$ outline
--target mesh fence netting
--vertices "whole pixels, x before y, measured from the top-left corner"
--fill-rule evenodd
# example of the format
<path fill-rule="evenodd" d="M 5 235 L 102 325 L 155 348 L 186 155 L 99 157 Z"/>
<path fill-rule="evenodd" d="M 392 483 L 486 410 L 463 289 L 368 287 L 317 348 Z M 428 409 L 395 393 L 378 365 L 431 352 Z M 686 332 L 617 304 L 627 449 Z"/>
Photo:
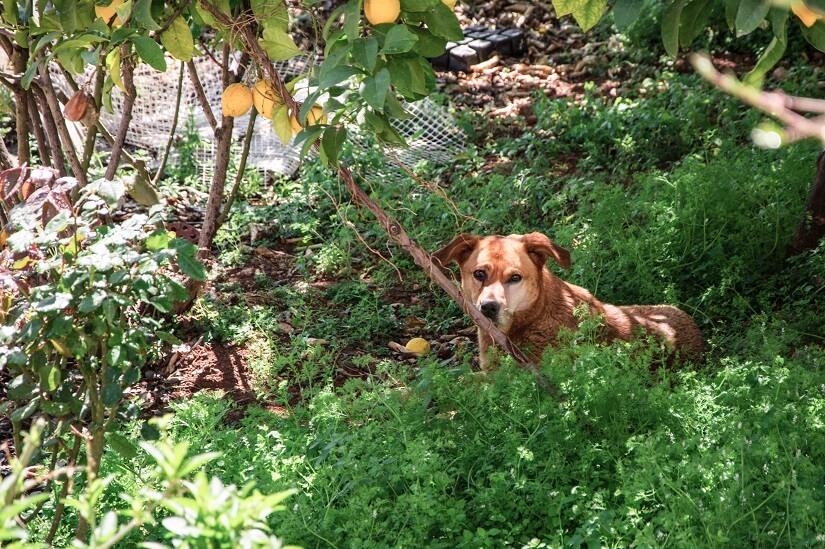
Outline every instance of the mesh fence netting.
<path fill-rule="evenodd" d="M 181 63 L 167 56 L 167 70 L 162 73 L 142 64 L 135 68 L 134 81 L 137 92 L 126 140 L 129 145 L 145 150 L 156 160 L 164 149 L 172 131 L 180 83 L 180 106 L 174 139 L 182 138 L 186 132 L 197 132 L 201 142 L 196 154 L 201 177 L 206 183 L 211 180 L 215 150 L 214 135 L 198 99 L 195 87 L 186 73 L 180 80 Z M 393 122 L 395 128 L 407 141 L 409 147 L 399 147 L 377 157 L 384 160 L 386 166 L 372 167 L 370 173 L 384 177 L 401 176 L 400 163 L 411 167 L 420 162 L 448 162 L 465 144 L 466 137 L 456 126 L 454 119 L 447 108 L 427 99 L 404 105 L 411 118 Z M 247 164 L 267 175 L 293 175 L 300 165 L 300 148 L 291 141 L 284 146 L 275 133 L 269 120 L 259 116 L 255 122 Z M 206 55 L 193 59 L 203 91 L 216 116 L 220 115 L 222 88 L 220 56 Z M 121 119 L 124 93 L 115 87 L 112 91 L 112 112 L 101 109 L 101 121 L 110 133 L 116 133 Z M 307 72 L 315 61 L 309 57 L 296 57 L 284 62 L 274 63 L 284 82 Z M 235 118 L 234 131 L 237 152 L 247 131 L 249 114 Z M 57 66 L 51 68 L 55 84 L 69 97 L 73 93 Z M 370 147 L 369 141 L 353 126 L 349 132 L 356 147 Z M 75 133 L 80 139 L 84 129 L 76 123 Z M 86 78 L 92 78 L 91 69 Z"/>

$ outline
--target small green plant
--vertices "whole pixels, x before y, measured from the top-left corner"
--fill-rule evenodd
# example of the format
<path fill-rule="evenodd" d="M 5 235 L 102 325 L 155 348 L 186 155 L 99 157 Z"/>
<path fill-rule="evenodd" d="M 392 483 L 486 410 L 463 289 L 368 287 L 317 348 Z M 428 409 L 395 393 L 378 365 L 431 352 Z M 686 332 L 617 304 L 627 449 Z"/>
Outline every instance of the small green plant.
<path fill-rule="evenodd" d="M 28 183 L 33 189 L 24 201 L 8 211 L 10 233 L 1 259 L 3 328 L 0 332 L 0 366 L 12 376 L 2 411 L 12 422 L 15 446 L 21 448 L 23 423 L 33 417 L 47 420 L 42 436 L 52 466 L 61 459 L 73 466 L 84 460 L 89 481 L 96 479 L 106 442 L 105 436 L 116 420 L 127 388 L 137 382 L 151 350 L 161 341 L 178 342 L 166 329 L 165 316 L 172 312 L 175 302 L 188 299 L 188 291 L 172 273 L 176 271 L 203 281 L 205 268 L 194 258 L 195 247 L 182 239 L 171 239 L 163 227 L 160 207 L 151 209 L 148 214 L 137 214 L 120 224 L 110 223 L 111 211 L 126 190 L 120 181 L 98 180 L 81 189 L 75 202 L 70 199 L 76 182 L 71 178 L 56 179 L 50 170 L 19 168 L 0 174 L 4 181 L 13 183 L 7 196 L 13 196 Z M 85 525 L 79 524 L 79 538 L 85 538 Z M 60 522 L 60 512 L 53 519 Z"/>

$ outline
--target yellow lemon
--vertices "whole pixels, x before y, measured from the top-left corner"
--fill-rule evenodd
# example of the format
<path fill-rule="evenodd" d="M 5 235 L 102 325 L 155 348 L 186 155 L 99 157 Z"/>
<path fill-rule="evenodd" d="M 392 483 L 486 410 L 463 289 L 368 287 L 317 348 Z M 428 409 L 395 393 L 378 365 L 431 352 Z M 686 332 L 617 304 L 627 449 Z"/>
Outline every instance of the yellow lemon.
<path fill-rule="evenodd" d="M 373 25 L 395 22 L 400 14 L 401 7 L 400 0 L 365 0 L 364 7 L 364 12 L 368 21 Z"/>
<path fill-rule="evenodd" d="M 112 17 L 116 15 L 115 9 L 125 2 L 125 0 L 112 0 L 109 5 L 103 6 L 95 5 L 95 11 L 96 17 L 98 17 L 109 23 Z M 114 21 L 111 25 L 118 26 L 122 25 L 122 21 L 119 17 L 115 17 Z"/>
<path fill-rule="evenodd" d="M 282 105 L 283 101 L 280 95 L 275 89 L 271 80 L 264 79 L 257 82 L 253 91 L 253 102 L 258 113 L 268 119 L 272 119 L 272 110 L 277 105 Z"/>
<path fill-rule="evenodd" d="M 810 27 L 821 17 L 809 8 L 803 3 L 801 4 L 794 4 L 791 8 L 793 12 L 801 21 L 806 27 Z"/>
<path fill-rule="evenodd" d="M 430 345 L 428 341 L 420 337 L 416 337 L 409 340 L 405 346 L 407 350 L 413 353 L 420 355 L 424 355 L 430 353 Z"/>
<path fill-rule="evenodd" d="M 323 113 L 323 108 L 319 105 L 315 104 L 307 114 L 307 125 L 311 126 L 319 123 L 324 125 L 327 121 L 327 117 Z M 296 115 L 292 114 L 290 117 L 290 122 L 294 133 L 300 132 L 303 128 L 299 122 Z"/>
<path fill-rule="evenodd" d="M 246 86 L 240 83 L 235 83 L 228 86 L 224 91 L 222 95 L 221 102 L 222 111 L 225 116 L 234 117 L 241 116 L 251 109 L 253 102 L 253 94 Z"/>

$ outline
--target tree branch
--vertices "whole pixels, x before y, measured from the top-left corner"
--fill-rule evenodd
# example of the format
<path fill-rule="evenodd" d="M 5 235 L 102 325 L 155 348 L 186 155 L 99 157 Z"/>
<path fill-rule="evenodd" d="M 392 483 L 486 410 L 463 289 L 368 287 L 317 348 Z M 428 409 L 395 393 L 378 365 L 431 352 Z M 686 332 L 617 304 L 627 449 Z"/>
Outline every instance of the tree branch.
<path fill-rule="evenodd" d="M 122 58 L 123 62 L 122 71 L 122 80 L 125 90 L 120 123 L 118 132 L 112 145 L 111 157 L 104 176 L 108 180 L 114 179 L 118 166 L 130 123 L 132 118 L 132 111 L 137 95 L 133 80 L 134 70 L 134 62 L 129 58 L 127 46 L 123 45 Z"/>

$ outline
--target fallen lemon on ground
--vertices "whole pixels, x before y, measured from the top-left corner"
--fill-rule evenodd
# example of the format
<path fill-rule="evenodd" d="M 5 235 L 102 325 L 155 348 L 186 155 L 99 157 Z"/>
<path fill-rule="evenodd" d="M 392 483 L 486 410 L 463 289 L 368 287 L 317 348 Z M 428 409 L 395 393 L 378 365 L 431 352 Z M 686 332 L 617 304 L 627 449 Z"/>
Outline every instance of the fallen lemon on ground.
<path fill-rule="evenodd" d="M 395 22 L 400 14 L 401 7 L 400 0 L 365 0 L 364 7 L 364 12 L 368 21 L 373 25 Z"/>
<path fill-rule="evenodd" d="M 311 126 L 319 123 L 323 124 L 327 122 L 327 117 L 323 113 L 323 108 L 319 105 L 315 104 L 307 114 L 307 126 Z M 294 133 L 300 132 L 303 128 L 295 114 L 290 115 L 290 122 Z"/>
<path fill-rule="evenodd" d="M 253 103 L 253 93 L 244 85 L 240 83 L 235 83 L 228 86 L 224 91 L 222 95 L 221 102 L 222 111 L 225 116 L 234 117 L 240 116 L 249 111 Z"/>
<path fill-rule="evenodd" d="M 409 340 L 406 345 L 406 349 L 413 353 L 420 355 L 424 355 L 430 353 L 430 345 L 428 341 L 420 337 L 416 337 Z"/>
<path fill-rule="evenodd" d="M 101 6 L 95 5 L 95 11 L 96 17 L 102 18 L 108 24 L 112 18 L 116 14 L 115 9 L 124 3 L 126 0 L 112 0 L 110 4 L 106 6 Z M 115 26 L 123 25 L 120 17 L 115 17 L 113 24 Z"/>
<path fill-rule="evenodd" d="M 283 104 L 282 98 L 275 89 L 271 80 L 267 79 L 263 79 L 256 83 L 253 92 L 253 102 L 256 109 L 260 115 L 268 119 L 272 119 L 272 111 L 275 106 Z"/>

